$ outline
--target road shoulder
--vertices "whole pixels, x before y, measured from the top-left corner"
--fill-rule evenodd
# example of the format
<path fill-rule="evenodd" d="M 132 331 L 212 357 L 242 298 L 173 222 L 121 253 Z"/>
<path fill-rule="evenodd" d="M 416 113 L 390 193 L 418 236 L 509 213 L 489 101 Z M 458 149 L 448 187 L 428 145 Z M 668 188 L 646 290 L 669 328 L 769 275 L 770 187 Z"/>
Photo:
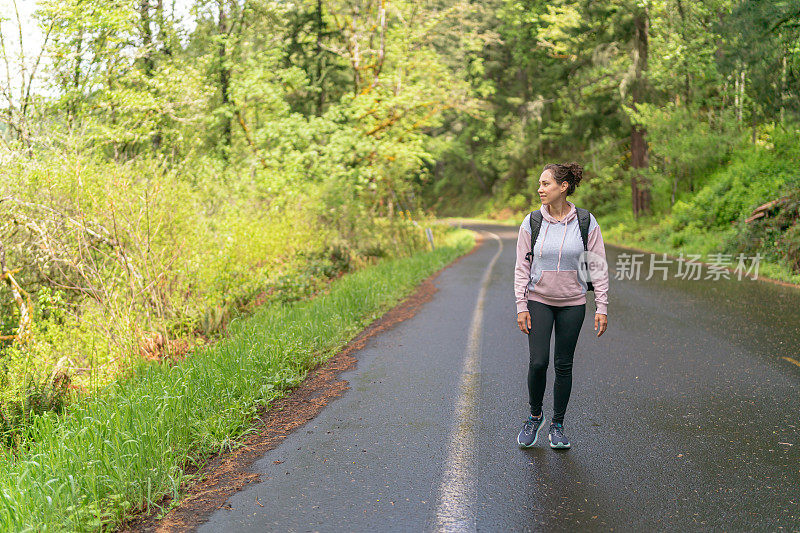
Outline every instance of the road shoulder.
<path fill-rule="evenodd" d="M 350 388 L 348 381 L 338 379 L 339 374 L 354 367 L 357 362 L 356 353 L 365 346 L 368 339 L 414 316 L 423 304 L 429 301 L 437 291 L 434 281 L 442 271 L 475 252 L 484 241 L 484 237 L 476 232 L 475 247 L 423 281 L 413 293 L 352 339 L 341 351 L 310 371 L 304 380 L 288 394 L 260 411 L 248 433 L 235 450 L 213 456 L 199 471 L 190 472 L 198 480 L 187 488 L 182 500 L 162 518 L 158 518 L 156 512 L 131 518 L 119 530 L 126 533 L 190 531 L 204 523 L 212 513 L 223 506 L 232 495 L 260 479 L 258 474 L 251 472 L 251 465 L 268 451 L 274 449 L 290 434 L 314 418 L 323 408 Z M 159 503 L 163 509 L 172 505 L 172 499 L 167 497 Z"/>

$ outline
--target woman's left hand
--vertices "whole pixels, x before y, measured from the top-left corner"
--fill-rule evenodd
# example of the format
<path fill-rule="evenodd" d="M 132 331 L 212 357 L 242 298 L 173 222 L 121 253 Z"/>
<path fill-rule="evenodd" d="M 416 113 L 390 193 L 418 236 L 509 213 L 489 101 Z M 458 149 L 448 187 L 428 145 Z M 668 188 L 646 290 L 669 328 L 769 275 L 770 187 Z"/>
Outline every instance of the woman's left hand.
<path fill-rule="evenodd" d="M 597 337 L 601 336 L 605 332 L 607 328 L 607 315 L 605 314 L 596 313 L 595 318 L 595 330 L 598 330 Z"/>

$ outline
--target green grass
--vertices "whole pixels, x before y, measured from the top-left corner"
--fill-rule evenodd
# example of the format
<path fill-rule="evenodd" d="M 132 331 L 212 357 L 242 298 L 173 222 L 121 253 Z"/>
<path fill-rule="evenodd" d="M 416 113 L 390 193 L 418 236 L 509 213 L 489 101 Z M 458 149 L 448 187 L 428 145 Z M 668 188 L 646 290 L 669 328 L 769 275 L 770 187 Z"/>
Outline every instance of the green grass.
<path fill-rule="evenodd" d="M 166 493 L 177 497 L 187 477 L 183 469 L 193 463 L 200 463 L 214 453 L 231 448 L 251 423 L 258 409 L 281 397 L 303 380 L 309 370 L 332 355 L 366 326 L 411 293 L 420 282 L 475 246 L 473 234 L 465 229 L 448 232 L 435 251 L 423 252 L 407 258 L 387 259 L 334 281 L 328 292 L 308 301 L 264 306 L 249 317 L 238 319 L 229 326 L 229 336 L 212 346 L 205 347 L 175 366 L 152 364 L 139 368 L 134 378 L 121 381 L 70 409 L 69 415 L 61 418 L 51 413 L 35 418 L 31 427 L 33 441 L 14 458 L 9 452 L 0 465 L 0 528 L 4 531 L 94 531 L 115 527 L 126 514 L 140 510 L 149 511 Z"/>

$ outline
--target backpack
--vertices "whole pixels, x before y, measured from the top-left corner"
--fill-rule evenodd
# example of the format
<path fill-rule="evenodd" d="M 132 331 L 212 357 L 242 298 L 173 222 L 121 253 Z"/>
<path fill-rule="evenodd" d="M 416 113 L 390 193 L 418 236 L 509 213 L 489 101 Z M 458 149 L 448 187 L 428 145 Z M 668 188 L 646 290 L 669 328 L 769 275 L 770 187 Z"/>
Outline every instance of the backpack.
<path fill-rule="evenodd" d="M 532 262 L 534 256 L 533 252 L 534 248 L 542 222 L 542 214 L 539 209 L 530 213 L 531 233 L 531 251 L 526 254 L 525 258 Z M 590 222 L 590 211 L 576 206 L 577 215 L 579 223 L 580 233 L 582 238 L 585 252 L 587 251 L 588 229 Z M 594 291 L 593 283 L 587 279 L 587 291 Z M 588 266 L 584 257 L 583 265 L 588 278 L 589 276 Z"/>

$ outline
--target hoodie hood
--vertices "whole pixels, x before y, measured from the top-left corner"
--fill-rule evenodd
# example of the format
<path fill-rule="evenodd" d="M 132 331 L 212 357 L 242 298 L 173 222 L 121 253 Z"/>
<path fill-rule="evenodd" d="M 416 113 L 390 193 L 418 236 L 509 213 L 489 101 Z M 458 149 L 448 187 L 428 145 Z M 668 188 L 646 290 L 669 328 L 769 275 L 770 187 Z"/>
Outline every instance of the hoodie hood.
<path fill-rule="evenodd" d="M 577 217 L 577 211 L 575 206 L 572 202 L 566 201 L 569 207 L 569 211 L 565 218 L 561 220 L 557 220 L 550 214 L 549 209 L 549 205 L 542 205 L 540 209 L 544 220 L 546 220 L 550 223 L 554 224 L 569 223 L 572 219 Z"/>

